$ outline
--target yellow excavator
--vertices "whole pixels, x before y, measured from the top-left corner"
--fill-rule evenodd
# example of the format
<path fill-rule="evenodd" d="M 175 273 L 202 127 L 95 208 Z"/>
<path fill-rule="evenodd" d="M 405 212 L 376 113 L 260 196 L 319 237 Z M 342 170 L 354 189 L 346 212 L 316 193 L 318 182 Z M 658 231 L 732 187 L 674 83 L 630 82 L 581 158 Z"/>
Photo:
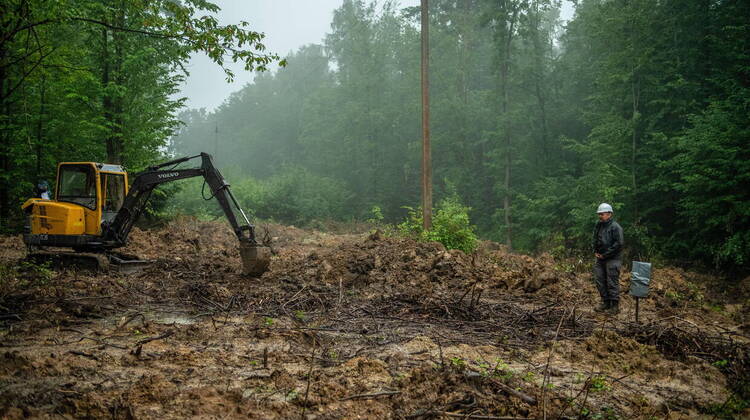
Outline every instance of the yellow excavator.
<path fill-rule="evenodd" d="M 153 190 L 160 184 L 183 179 L 202 176 L 211 191 L 211 197 L 215 197 L 225 214 L 238 239 L 244 274 L 257 277 L 267 271 L 270 259 L 270 249 L 257 242 L 254 228 L 232 193 L 229 185 L 214 165 L 210 154 L 202 153 L 151 166 L 134 177 L 132 185 L 128 186 L 128 174 L 122 166 L 91 162 L 66 162 L 58 164 L 56 190 L 52 199 L 33 198 L 26 201 L 21 208 L 29 215 L 29 225 L 22 239 L 33 252 L 28 255 L 34 259 L 52 259 L 65 264 L 94 264 L 99 268 L 117 266 L 119 271 L 125 272 L 134 271 L 146 263 L 132 256 L 117 253 L 112 250 L 126 245 L 129 233 L 143 211 Z M 198 158 L 202 161 L 200 167 L 178 168 L 179 164 Z M 48 251 L 47 247 L 68 248 L 74 252 Z"/>

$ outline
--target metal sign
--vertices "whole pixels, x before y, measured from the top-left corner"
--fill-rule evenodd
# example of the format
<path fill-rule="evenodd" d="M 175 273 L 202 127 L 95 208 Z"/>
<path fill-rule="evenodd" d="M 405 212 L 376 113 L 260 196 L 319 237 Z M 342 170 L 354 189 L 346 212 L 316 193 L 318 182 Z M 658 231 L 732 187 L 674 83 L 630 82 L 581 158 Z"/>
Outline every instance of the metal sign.
<path fill-rule="evenodd" d="M 651 278 L 651 263 L 644 262 L 632 261 L 632 267 L 630 289 L 630 295 L 637 297 L 647 297 L 649 292 L 649 285 Z"/>
<path fill-rule="evenodd" d="M 640 298 L 648 296 L 649 290 L 649 285 L 651 278 L 651 263 L 643 262 L 633 261 L 632 266 L 630 288 L 630 295 L 634 296 L 636 300 L 635 320 L 639 323 L 639 306 Z"/>

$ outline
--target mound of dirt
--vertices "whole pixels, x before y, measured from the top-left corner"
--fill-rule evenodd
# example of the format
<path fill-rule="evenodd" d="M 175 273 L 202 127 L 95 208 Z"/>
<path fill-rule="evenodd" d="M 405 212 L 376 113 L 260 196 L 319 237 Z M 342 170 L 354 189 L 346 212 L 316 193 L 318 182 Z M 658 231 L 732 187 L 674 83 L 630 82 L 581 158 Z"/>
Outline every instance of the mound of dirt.
<path fill-rule="evenodd" d="M 242 278 L 239 274 L 240 261 L 234 235 L 226 225 L 183 218 L 156 232 L 134 231 L 130 245 L 124 250 L 155 261 L 154 265 L 137 277 L 140 292 L 153 296 L 159 288 L 164 299 L 196 302 L 203 306 L 225 308 L 231 297 L 238 304 L 256 301 L 273 290 L 282 290 L 290 297 L 304 288 L 330 301 L 341 302 L 345 295 L 374 302 L 406 302 L 428 311 L 450 311 L 448 307 L 466 304 L 474 306 L 482 296 L 497 296 L 532 293 L 555 287 L 547 295 L 554 296 L 570 288 L 573 275 L 555 270 L 548 256 L 537 259 L 508 252 L 501 249 L 469 255 L 456 250 L 447 250 L 439 243 L 424 243 L 405 238 L 386 237 L 378 232 L 367 235 L 333 235 L 274 225 L 264 227 L 263 237 L 268 238 L 276 256 L 272 258 L 270 269 L 258 282 Z M 297 302 L 290 307 L 299 310 L 309 310 L 320 305 L 320 301 Z"/>
<path fill-rule="evenodd" d="M 264 281 L 293 283 L 299 285 L 312 284 L 333 294 L 346 290 L 368 300 L 397 300 L 417 303 L 424 307 L 442 307 L 448 302 L 478 300 L 482 294 L 498 296 L 516 292 L 534 292 L 557 283 L 572 276 L 555 271 L 552 264 L 547 264 L 545 259 L 535 260 L 527 256 L 517 255 L 503 251 L 494 251 L 483 254 L 467 255 L 457 250 L 446 250 L 444 246 L 436 242 L 423 243 L 406 238 L 386 237 L 376 231 L 375 233 L 310 252 L 289 252 L 273 263 L 271 271 L 263 277 Z"/>
<path fill-rule="evenodd" d="M 439 245 L 376 233 L 336 235 L 271 224 L 258 227 L 259 238 L 274 249 L 270 270 L 259 278 L 242 277 L 235 233 L 226 224 L 183 218 L 157 230 L 134 230 L 125 252 L 154 261 L 150 267 L 136 275 L 52 269 L 21 263 L 17 237 L 0 238 L 0 254 L 4 276 L 0 289 L 0 417 L 17 418 L 61 414 L 72 417 L 153 418 L 219 417 L 224 418 L 438 418 L 449 416 L 537 418 L 548 417 L 690 418 L 715 410 L 748 378 L 748 341 L 737 322 L 743 303 L 733 312 L 708 309 L 710 292 L 696 285 L 696 274 L 668 268 L 656 268 L 652 296 L 640 303 L 641 324 L 633 321 L 633 302 L 623 292 L 622 313 L 617 317 L 591 313 L 598 298 L 590 274 L 573 271 L 573 265 L 546 255 L 534 257 L 512 253 L 498 244 L 486 243 L 471 256 Z"/>
<path fill-rule="evenodd" d="M 24 244 L 20 235 L 14 235 L 12 236 L 0 236 L 0 263 L 5 262 L 9 262 L 18 260 L 22 258 L 26 255 L 26 247 Z"/>

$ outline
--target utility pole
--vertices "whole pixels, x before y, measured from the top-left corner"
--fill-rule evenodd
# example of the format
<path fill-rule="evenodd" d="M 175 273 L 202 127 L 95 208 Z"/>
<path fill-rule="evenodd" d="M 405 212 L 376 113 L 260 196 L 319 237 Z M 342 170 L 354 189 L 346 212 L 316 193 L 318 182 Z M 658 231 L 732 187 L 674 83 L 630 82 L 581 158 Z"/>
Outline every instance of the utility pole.
<path fill-rule="evenodd" d="M 422 196 L 423 226 L 424 230 L 431 230 L 432 205 L 432 177 L 430 139 L 429 120 L 429 81 L 428 77 L 429 57 L 429 23 L 428 0 L 421 0 L 421 80 L 422 102 L 422 122 L 423 144 L 422 173 Z"/>

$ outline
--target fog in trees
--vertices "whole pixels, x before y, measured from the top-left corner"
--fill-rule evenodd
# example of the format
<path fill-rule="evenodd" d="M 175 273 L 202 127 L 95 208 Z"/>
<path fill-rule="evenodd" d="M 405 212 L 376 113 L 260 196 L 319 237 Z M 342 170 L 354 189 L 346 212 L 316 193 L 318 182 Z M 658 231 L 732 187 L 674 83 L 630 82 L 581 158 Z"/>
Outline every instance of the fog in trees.
<path fill-rule="evenodd" d="M 731 268 L 747 268 L 750 260 L 750 171 L 749 130 L 748 2 L 578 0 L 570 19 L 561 19 L 562 3 L 550 0 L 431 0 L 430 7 L 432 151 L 435 203 L 448 196 L 471 208 L 470 216 L 482 237 L 508 243 L 522 251 L 588 252 L 594 211 L 600 202 L 610 202 L 627 234 L 631 255 Z M 178 94 L 188 46 L 164 39 L 138 38 L 105 27 L 45 25 L 3 38 L 0 58 L 3 86 L 2 208 L 4 221 L 17 217 L 17 207 L 39 177 L 54 179 L 54 166 L 60 159 L 105 160 L 111 155 L 106 145 L 123 146 L 122 162 L 136 170 L 165 156 L 212 152 L 243 203 L 256 217 L 312 227 L 325 220 L 362 221 L 381 215 L 385 222 L 399 222 L 420 200 L 421 117 L 420 108 L 419 8 L 410 3 L 342 0 L 330 16 L 329 30 L 318 40 L 285 52 L 286 67 L 272 64 L 215 108 L 186 109 Z M 196 184 L 165 190 L 153 213 L 169 208 L 210 217 L 216 210 L 195 195 Z M 132 9 L 112 9 L 109 17 L 127 27 L 138 20 Z M 18 54 L 27 41 L 40 46 L 26 57 Z"/>

